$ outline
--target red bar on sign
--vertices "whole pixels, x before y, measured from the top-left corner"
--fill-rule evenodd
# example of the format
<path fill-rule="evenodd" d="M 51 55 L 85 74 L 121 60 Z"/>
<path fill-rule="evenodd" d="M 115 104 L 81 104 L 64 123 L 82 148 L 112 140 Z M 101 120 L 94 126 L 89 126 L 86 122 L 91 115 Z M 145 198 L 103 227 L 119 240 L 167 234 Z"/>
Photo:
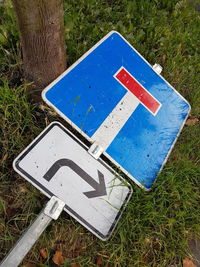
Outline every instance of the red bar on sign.
<path fill-rule="evenodd" d="M 125 68 L 121 68 L 119 72 L 115 75 L 115 78 L 127 89 L 135 95 L 138 99 L 149 111 L 155 115 L 160 107 L 161 105 L 152 95 L 135 80 L 132 75 L 127 72 Z"/>

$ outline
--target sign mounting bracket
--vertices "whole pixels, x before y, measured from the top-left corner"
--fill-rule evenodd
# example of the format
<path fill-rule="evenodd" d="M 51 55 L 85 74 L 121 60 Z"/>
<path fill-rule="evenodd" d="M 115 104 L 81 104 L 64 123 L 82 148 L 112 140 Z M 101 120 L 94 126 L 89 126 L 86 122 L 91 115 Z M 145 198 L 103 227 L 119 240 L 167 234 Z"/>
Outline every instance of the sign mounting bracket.
<path fill-rule="evenodd" d="M 98 159 L 103 152 L 104 152 L 104 148 L 96 142 L 94 142 L 90 147 L 88 151 L 88 153 L 94 157 L 96 159 Z"/>

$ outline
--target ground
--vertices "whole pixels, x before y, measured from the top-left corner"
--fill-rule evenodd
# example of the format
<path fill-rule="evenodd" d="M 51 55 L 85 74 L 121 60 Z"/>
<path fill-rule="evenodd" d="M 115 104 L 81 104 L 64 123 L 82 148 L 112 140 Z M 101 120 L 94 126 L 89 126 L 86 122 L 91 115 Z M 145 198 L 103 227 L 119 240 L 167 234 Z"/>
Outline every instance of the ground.
<path fill-rule="evenodd" d="M 68 215 L 63 213 L 57 222 L 51 224 L 24 260 L 22 266 L 56 266 L 55 262 L 63 266 L 182 266 L 183 259 L 191 259 L 188 243 L 200 236 L 200 163 L 200 140 L 199 136 L 200 128 L 199 120 L 200 112 L 200 26 L 199 13 L 194 9 L 195 1 L 162 0 L 141 1 L 115 0 L 66 0 L 64 9 L 65 15 L 65 37 L 69 66 L 106 34 L 113 29 L 119 31 L 152 65 L 156 62 L 162 65 L 164 69 L 162 75 L 190 102 L 192 109 L 190 117 L 179 138 L 165 167 L 159 176 L 152 190 L 147 193 L 133 184 L 133 196 L 109 242 L 104 242 L 99 240 Z M 34 218 L 35 218 L 47 200 L 40 192 L 13 171 L 12 166 L 13 159 L 33 140 L 50 121 L 59 120 L 58 116 L 44 104 L 42 107 L 29 100 L 26 93 L 27 84 L 23 78 L 19 36 L 11 3 L 7 0 L 0 4 L 0 70 L 0 107 L 1 125 L 0 154 L 0 259 L 2 259 Z"/>

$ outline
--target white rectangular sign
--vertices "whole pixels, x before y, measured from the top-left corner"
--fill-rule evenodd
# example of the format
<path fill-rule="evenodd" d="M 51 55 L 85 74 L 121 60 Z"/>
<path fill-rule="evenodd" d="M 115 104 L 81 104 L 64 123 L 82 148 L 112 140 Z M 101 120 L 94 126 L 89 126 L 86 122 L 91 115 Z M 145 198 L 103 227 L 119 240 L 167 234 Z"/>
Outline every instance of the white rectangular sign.
<path fill-rule="evenodd" d="M 120 177 L 104 162 L 100 159 L 96 160 L 87 152 L 88 148 L 58 122 L 53 122 L 16 158 L 13 165 L 16 171 L 41 191 L 49 197 L 54 195 L 65 202 L 65 211 L 71 215 L 89 230 L 103 240 L 107 240 L 114 229 L 123 209 L 130 198 L 132 191 L 131 187 L 125 180 Z"/>

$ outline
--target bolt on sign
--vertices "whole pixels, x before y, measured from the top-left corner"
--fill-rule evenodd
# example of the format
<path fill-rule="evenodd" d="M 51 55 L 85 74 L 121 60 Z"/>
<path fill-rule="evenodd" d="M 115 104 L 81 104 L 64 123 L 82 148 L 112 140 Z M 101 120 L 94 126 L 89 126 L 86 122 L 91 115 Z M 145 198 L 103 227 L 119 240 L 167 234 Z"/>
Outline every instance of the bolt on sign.
<path fill-rule="evenodd" d="M 57 122 L 53 122 L 16 158 L 13 165 L 15 170 L 22 176 L 42 192 L 49 197 L 55 196 L 65 203 L 64 210 L 78 221 L 99 238 L 103 240 L 107 240 L 113 231 L 120 217 L 122 212 L 130 198 L 132 193 L 131 187 L 125 180 L 115 173 L 113 169 L 100 159 L 97 160 L 88 153 L 88 148 L 62 125 Z"/>
<path fill-rule="evenodd" d="M 86 138 L 92 143 L 89 153 L 96 159 L 102 154 L 105 156 L 138 185 L 142 187 L 146 190 L 150 189 L 158 173 L 162 168 L 168 157 L 185 122 L 190 110 L 190 106 L 186 100 L 137 52 L 119 33 L 112 31 L 101 40 L 68 69 L 45 89 L 42 94 L 44 101 L 56 110 L 60 115 Z"/>

